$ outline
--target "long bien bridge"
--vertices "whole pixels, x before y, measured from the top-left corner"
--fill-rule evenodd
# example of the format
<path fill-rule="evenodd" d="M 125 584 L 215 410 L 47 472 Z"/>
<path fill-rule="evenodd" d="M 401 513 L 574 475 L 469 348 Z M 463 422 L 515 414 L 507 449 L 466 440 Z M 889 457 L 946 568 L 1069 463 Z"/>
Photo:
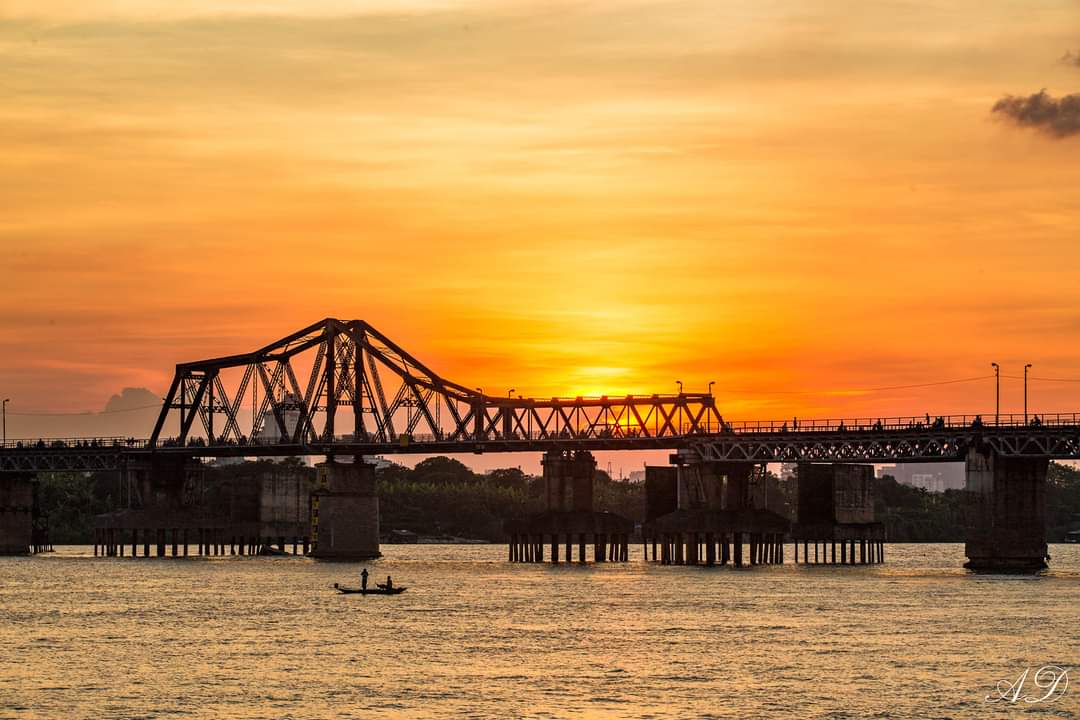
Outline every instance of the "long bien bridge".
<path fill-rule="evenodd" d="M 31 512 L 29 481 L 37 472 L 114 470 L 127 480 L 130 508 L 100 524 L 99 550 L 107 555 L 122 553 L 127 536 L 134 556 L 141 529 L 145 554 L 165 555 L 170 531 L 174 556 L 179 532 L 197 531 L 200 552 L 224 551 L 228 524 L 185 506 L 185 489 L 205 458 L 324 456 L 310 500 L 310 554 L 331 559 L 378 555 L 378 510 L 373 467 L 363 459 L 374 455 L 544 452 L 546 514 L 507 522 L 511 561 L 542 561 L 546 544 L 557 563 L 565 540 L 565 560 L 585 558 L 587 540 L 597 560 L 623 559 L 633 523 L 592 509 L 593 450 L 671 450 L 671 467 L 647 468 L 648 514 L 641 529 L 647 557 L 659 562 L 742 562 L 743 541 L 749 539 L 749 563 L 782 561 L 784 536 L 794 539 L 796 560 L 818 562 L 845 562 L 879 562 L 883 552 L 884 528 L 873 520 L 872 462 L 966 462 L 967 473 L 965 522 L 969 568 L 1044 568 L 1047 555 L 1044 537 L 1045 476 L 1050 459 L 1080 459 L 1080 415 L 895 417 L 741 422 L 724 419 L 710 392 L 563 398 L 500 397 L 444 379 L 365 321 L 322 320 L 251 353 L 178 364 L 157 420 L 146 438 L 62 438 L 7 440 L 0 449 L 0 471 L 10 481 L 1 486 L 0 552 L 17 552 L 39 543 L 21 540 Z M 765 463 L 799 463 L 799 519 L 792 526 L 756 498 Z M 239 550 L 268 547 L 274 538 L 240 536 Z M 230 535 L 229 550 L 236 552 L 236 535 Z"/>

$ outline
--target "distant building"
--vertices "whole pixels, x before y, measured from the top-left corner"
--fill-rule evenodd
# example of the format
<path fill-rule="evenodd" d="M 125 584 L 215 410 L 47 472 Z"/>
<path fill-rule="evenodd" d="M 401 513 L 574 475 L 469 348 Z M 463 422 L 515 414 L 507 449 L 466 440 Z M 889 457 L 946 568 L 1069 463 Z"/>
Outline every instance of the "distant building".
<path fill-rule="evenodd" d="M 923 488 L 930 492 L 940 493 L 951 489 L 956 490 L 963 489 L 965 482 L 964 464 L 960 463 L 899 463 L 895 465 L 880 466 L 877 471 L 877 476 L 882 477 L 886 475 L 894 477 L 899 483 L 914 487 Z"/>
<path fill-rule="evenodd" d="M 374 466 L 376 470 L 382 470 L 394 466 L 395 463 L 381 456 L 375 456 L 365 455 L 363 458 L 363 462 Z"/>
<path fill-rule="evenodd" d="M 275 409 L 281 413 L 287 430 L 290 437 L 294 434 L 299 423 L 301 412 L 301 401 L 290 392 L 283 393 L 282 400 L 273 402 L 273 406 L 263 413 L 255 433 L 255 438 L 259 443 L 270 444 L 282 442 L 283 439 L 275 413 Z"/>

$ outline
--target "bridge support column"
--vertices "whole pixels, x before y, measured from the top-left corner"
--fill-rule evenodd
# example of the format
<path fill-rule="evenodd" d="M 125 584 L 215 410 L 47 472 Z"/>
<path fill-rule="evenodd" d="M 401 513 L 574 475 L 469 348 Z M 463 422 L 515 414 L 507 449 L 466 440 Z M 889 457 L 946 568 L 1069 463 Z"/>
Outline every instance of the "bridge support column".
<path fill-rule="evenodd" d="M 34 526 L 36 493 L 34 488 L 35 482 L 34 475 L 7 475 L 0 483 L 0 554 L 5 556 L 30 554 Z"/>
<path fill-rule="evenodd" d="M 366 559 L 380 556 L 379 537 L 379 505 L 375 490 L 375 467 L 363 462 L 344 464 L 329 461 L 317 466 L 318 477 L 316 490 L 312 493 L 312 525 L 314 546 L 310 554 L 315 558 L 341 560 Z"/>
<path fill-rule="evenodd" d="M 965 512 L 967 568 L 975 570 L 1002 571 L 1033 571 L 1047 567 L 1048 554 L 1045 539 L 1045 497 L 1048 460 L 1044 458 L 1003 457 L 988 450 L 972 448 L 966 458 Z"/>
<path fill-rule="evenodd" d="M 596 465 L 595 458 L 588 451 L 547 451 L 542 459 L 545 499 L 545 508 L 550 512 L 593 512 L 593 488 Z"/>
<path fill-rule="evenodd" d="M 876 521 L 874 513 L 875 489 L 872 465 L 798 463 L 798 521 L 792 529 L 792 537 L 797 547 L 799 542 L 803 543 L 803 563 L 851 565 L 868 562 L 866 550 L 868 543 L 879 542 L 884 536 L 884 524 Z M 810 557 L 808 541 L 813 541 L 813 558 Z M 781 544 L 778 562 L 782 562 L 783 549 Z M 860 558 L 857 548 L 863 550 Z"/>

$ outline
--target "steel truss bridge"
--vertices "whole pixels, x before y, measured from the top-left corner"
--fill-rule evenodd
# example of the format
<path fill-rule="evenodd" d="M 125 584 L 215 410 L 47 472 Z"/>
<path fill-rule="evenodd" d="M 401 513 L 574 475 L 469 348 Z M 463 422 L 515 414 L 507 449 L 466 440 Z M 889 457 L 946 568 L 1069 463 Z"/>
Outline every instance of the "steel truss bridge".
<path fill-rule="evenodd" d="M 913 462 L 962 460 L 969 447 L 977 446 L 1005 456 L 1080 459 L 1080 414 L 990 417 L 966 416 L 871 418 L 732 423 L 721 417 L 711 393 L 692 393 L 563 398 L 495 397 L 443 378 L 366 322 L 328 318 L 251 353 L 179 364 L 149 438 L 57 438 L 7 441 L 0 449 L 0 472 L 116 470 L 130 459 L 158 456 L 215 457 L 317 455 L 439 454 L 565 450 L 623 450 L 678 449 L 707 461 Z"/>

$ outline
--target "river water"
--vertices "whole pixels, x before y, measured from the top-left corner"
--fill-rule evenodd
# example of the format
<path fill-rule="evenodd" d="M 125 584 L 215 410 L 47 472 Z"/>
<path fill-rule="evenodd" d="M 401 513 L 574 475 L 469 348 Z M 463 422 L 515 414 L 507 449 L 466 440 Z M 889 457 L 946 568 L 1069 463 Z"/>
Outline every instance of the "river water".
<path fill-rule="evenodd" d="M 629 563 L 597 566 L 510 565 L 503 546 L 384 546 L 385 557 L 368 565 L 375 579 L 389 574 L 409 591 L 393 598 L 338 595 L 329 587 L 335 582 L 355 584 L 360 564 L 328 564 L 302 558 L 94 559 L 90 547 L 69 547 L 35 558 L 0 558 L 0 717 L 401 718 L 608 718 L 887 718 L 1080 717 L 1080 546 L 1051 545 L 1053 569 L 1039 576 L 982 576 L 962 571 L 963 545 L 888 545 L 885 566 L 839 568 L 794 566 L 789 545 L 786 565 L 751 569 L 664 567 L 644 563 L 635 547 Z M 990 705 L 985 699 L 997 682 L 1046 665 L 1072 668 L 1069 688 L 1053 702 Z M 1038 696 L 1029 675 L 1023 694 Z"/>

